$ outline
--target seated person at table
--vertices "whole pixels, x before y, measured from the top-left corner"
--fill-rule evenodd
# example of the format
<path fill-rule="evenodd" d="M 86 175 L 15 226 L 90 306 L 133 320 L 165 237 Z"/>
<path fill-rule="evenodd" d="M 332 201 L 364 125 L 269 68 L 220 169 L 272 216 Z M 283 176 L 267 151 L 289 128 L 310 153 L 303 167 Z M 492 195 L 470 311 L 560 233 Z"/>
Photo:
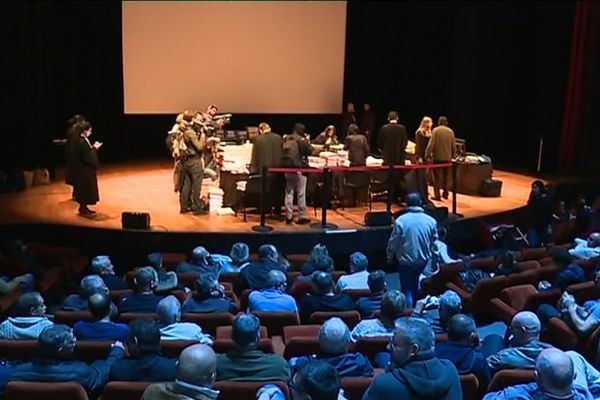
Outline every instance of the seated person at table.
<path fill-rule="evenodd" d="M 267 277 L 269 272 L 273 270 L 278 270 L 284 273 L 287 273 L 286 268 L 278 262 L 279 256 L 278 252 L 274 246 L 269 244 L 261 245 L 258 251 L 259 261 L 246 266 L 240 273 L 236 287 L 236 291 L 240 293 L 245 289 L 259 290 L 265 288 L 267 284 Z"/>
<path fill-rule="evenodd" d="M 78 382 L 89 393 L 99 393 L 108 381 L 110 369 L 115 362 L 124 356 L 124 345 L 120 342 L 114 343 L 106 360 L 96 360 L 90 365 L 83 362 L 74 360 L 74 351 L 76 340 L 70 327 L 60 324 L 47 327 L 40 335 L 38 339 L 39 352 L 37 357 L 29 362 L 22 363 L 15 366 L 11 377 L 11 381 L 42 382 Z"/>
<path fill-rule="evenodd" d="M 269 272 L 267 280 L 267 287 L 258 291 L 253 291 L 249 294 L 248 301 L 248 306 L 249 312 L 273 312 L 277 311 L 282 312 L 298 312 L 296 303 L 293 297 L 285 293 L 287 285 L 287 275 L 277 269 Z"/>
<path fill-rule="evenodd" d="M 61 310 L 68 311 L 88 311 L 88 298 L 95 293 L 109 294 L 109 291 L 104 282 L 98 275 L 88 275 L 81 280 L 79 292 L 78 294 L 73 294 L 66 297 L 61 307 Z M 111 318 L 118 316 L 118 310 L 115 304 L 111 302 Z"/>
<path fill-rule="evenodd" d="M 163 266 L 163 261 L 161 253 L 152 253 L 147 256 L 148 264 L 156 271 L 158 278 L 158 285 L 156 289 L 156 293 L 167 293 L 178 288 L 178 278 L 176 273 L 172 271 L 166 271 Z"/>
<path fill-rule="evenodd" d="M 351 353 L 347 350 L 350 343 L 350 332 L 346 324 L 339 317 L 333 317 L 325 322 L 321 327 L 319 334 L 320 353 L 315 355 L 293 358 L 289 361 L 290 368 L 293 374 L 298 364 L 305 361 L 310 358 L 323 361 L 333 366 L 339 374 L 340 378 L 351 377 L 373 376 L 373 368 L 369 360 L 361 353 Z"/>
<path fill-rule="evenodd" d="M 339 139 L 336 134 L 336 128 L 332 125 L 330 125 L 325 128 L 325 130 L 318 135 L 313 142 L 312 144 L 323 145 L 323 150 L 329 150 L 331 145 L 337 145 L 340 143 Z"/>
<path fill-rule="evenodd" d="M 212 340 L 209 335 L 203 333 L 201 327 L 194 323 L 188 322 L 180 322 L 181 316 L 181 305 L 179 301 L 176 297 L 171 295 L 163 298 L 159 303 L 156 310 L 160 329 L 161 340 L 196 340 L 202 344 L 212 345 Z"/>
<path fill-rule="evenodd" d="M 345 290 L 369 290 L 368 282 L 369 272 L 367 271 L 368 265 L 368 259 L 362 252 L 355 252 L 350 255 L 349 266 L 351 274 L 340 277 L 337 283 L 337 289 L 342 291 Z"/>
<path fill-rule="evenodd" d="M 129 333 L 127 343 L 127 348 L 129 353 L 129 357 L 116 361 L 110 370 L 110 380 L 127 381 L 149 381 L 153 382 L 162 381 L 171 381 L 175 379 L 175 370 L 177 359 L 162 357 L 160 354 L 160 331 L 158 326 L 155 321 L 144 319 L 136 319 L 129 324 Z"/>
<path fill-rule="evenodd" d="M 442 334 L 446 332 L 446 325 L 450 318 L 454 315 L 462 312 L 462 301 L 459 295 L 455 292 L 451 290 L 446 290 L 439 298 L 439 304 L 437 307 L 433 304 L 431 297 L 427 297 L 418 301 L 413 312 L 413 317 L 421 318 L 429 322 L 433 329 L 435 334 Z"/>
<path fill-rule="evenodd" d="M 307 276 L 311 275 L 314 271 L 318 270 L 317 265 L 317 259 L 322 256 L 326 256 L 329 257 L 328 248 L 324 245 L 319 243 L 319 244 L 314 245 L 312 249 L 306 262 L 302 265 L 301 271 L 303 276 Z"/>
<path fill-rule="evenodd" d="M 41 332 L 47 327 L 53 325 L 53 322 L 48 319 L 45 315 L 46 311 L 46 307 L 44 300 L 39 292 L 29 292 L 20 296 L 15 305 L 15 316 L 11 317 L 0 323 L 0 339 L 17 340 L 28 340 L 37 339 Z"/>
<path fill-rule="evenodd" d="M 221 272 L 222 274 L 227 273 L 238 273 L 244 268 L 250 264 L 249 261 L 250 254 L 249 253 L 249 248 L 247 244 L 239 242 L 234 244 L 231 249 L 229 254 L 230 262 L 224 263 Z"/>
<path fill-rule="evenodd" d="M 214 278 L 213 274 L 201 274 L 196 281 L 196 289 L 190 298 L 185 301 L 182 307 L 182 313 L 236 313 L 238 308 L 234 301 L 226 296 L 221 285 Z"/>
<path fill-rule="evenodd" d="M 114 267 L 111 261 L 109 256 L 104 255 L 100 255 L 93 258 L 91 264 L 91 272 L 100 276 L 105 283 L 109 290 L 124 290 L 129 288 L 127 284 L 123 278 L 115 275 Z"/>
<path fill-rule="evenodd" d="M 124 342 L 127 340 L 128 328 L 126 324 L 110 322 L 111 304 L 110 298 L 104 293 L 93 293 L 88 300 L 88 308 L 92 316 L 93 321 L 79 321 L 74 324 L 73 333 L 78 340 L 113 341 L 119 341 Z"/>
<path fill-rule="evenodd" d="M 387 285 L 385 279 L 385 272 L 381 270 L 376 270 L 378 271 L 371 272 L 368 277 L 367 282 L 371 295 L 367 297 L 361 297 L 356 302 L 356 309 L 361 314 L 361 318 L 364 319 L 371 317 L 374 312 L 379 310 L 380 308 L 383 297 L 387 289 Z"/>
<path fill-rule="evenodd" d="M 312 291 L 313 295 L 307 295 L 302 298 L 299 306 L 300 318 L 303 323 L 308 323 L 312 313 L 320 311 L 349 311 L 354 310 L 354 303 L 348 295 L 341 293 L 336 294 L 334 291 L 334 283 L 330 274 L 325 272 L 316 272 L 311 276 Z"/>
<path fill-rule="evenodd" d="M 274 380 L 287 382 L 290 377 L 290 372 L 286 361 L 280 355 L 265 353 L 258 348 L 260 333 L 260 322 L 258 318 L 252 314 L 241 314 L 233 321 L 232 332 L 232 338 L 235 344 L 235 348 L 226 354 L 221 354 L 217 355 L 217 380 L 238 381 L 267 381 Z"/>
<path fill-rule="evenodd" d="M 137 271 L 133 282 L 135 293 L 122 296 L 119 302 L 118 307 L 119 313 L 133 312 L 140 313 L 154 313 L 161 298 L 153 293 L 158 283 L 156 272 L 152 267 L 143 267 Z"/>
<path fill-rule="evenodd" d="M 213 274 L 215 278 L 218 278 L 220 271 L 219 265 L 213 262 L 209 252 L 202 246 L 195 247 L 192 252 L 191 259 L 189 262 L 185 261 L 179 264 L 176 269 L 176 273 L 209 273 Z"/>

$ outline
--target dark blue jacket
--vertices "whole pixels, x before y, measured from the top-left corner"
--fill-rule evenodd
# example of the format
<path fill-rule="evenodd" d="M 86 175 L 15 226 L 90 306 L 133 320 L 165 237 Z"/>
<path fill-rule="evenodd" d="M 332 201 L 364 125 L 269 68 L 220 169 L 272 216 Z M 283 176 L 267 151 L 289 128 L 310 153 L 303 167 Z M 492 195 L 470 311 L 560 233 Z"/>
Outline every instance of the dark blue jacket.
<path fill-rule="evenodd" d="M 140 313 L 154 313 L 158 304 L 162 298 L 154 294 L 141 294 L 135 293 L 122 296 L 120 300 L 118 305 L 118 309 L 119 313 L 133 312 Z"/>
<path fill-rule="evenodd" d="M 109 291 L 116 290 L 122 290 L 129 289 L 129 288 L 123 277 L 120 277 L 115 275 L 103 274 L 105 275 L 100 275 L 101 278 L 104 282 L 109 290 Z"/>
<path fill-rule="evenodd" d="M 144 381 L 159 382 L 174 381 L 176 377 L 175 368 L 177 359 L 168 358 L 155 354 L 140 354 L 139 356 L 118 360 L 112 367 L 110 373 L 111 380 L 126 381 Z"/>
<path fill-rule="evenodd" d="M 0 363 L 0 398 L 2 398 L 6 384 L 10 378 L 12 373 L 12 369 L 9 365 L 2 363 Z"/>
<path fill-rule="evenodd" d="M 83 321 L 79 321 L 74 324 L 73 331 L 74 334 L 78 340 L 107 341 L 120 341 L 124 343 L 127 341 L 128 335 L 128 326 L 125 324 L 109 322 L 103 322 L 99 321 L 93 322 Z"/>
<path fill-rule="evenodd" d="M 367 319 L 371 317 L 374 311 L 380 311 L 381 302 L 383 298 L 383 293 L 368 297 L 363 297 L 359 298 L 356 302 L 356 309 L 361 315 L 361 319 Z"/>
<path fill-rule="evenodd" d="M 369 360 L 362 353 L 348 353 L 338 356 L 316 355 L 297 358 L 291 367 L 291 375 L 293 376 L 296 371 L 296 367 L 305 359 L 311 358 L 326 362 L 334 367 L 338 373 L 340 378 L 353 377 L 372 377 L 374 373 L 374 370 Z M 292 360 L 290 360 L 290 364 L 292 364 Z"/>
<path fill-rule="evenodd" d="M 475 374 L 481 387 L 486 387 L 491 378 L 491 371 L 483 354 L 472 344 L 448 341 L 437 343 L 435 349 L 436 357 L 440 359 L 446 359 L 452 362 L 456 367 L 460 374 L 467 374 L 471 373 Z"/>
<path fill-rule="evenodd" d="M 287 275 L 287 271 L 284 266 L 272 261 L 269 259 L 264 259 L 247 266 L 240 272 L 236 289 L 240 293 L 245 289 L 249 288 L 255 290 L 259 290 L 267 287 L 267 281 L 268 273 L 272 270 L 278 270 Z"/>
<path fill-rule="evenodd" d="M 226 312 L 235 313 L 239 310 L 235 302 L 234 302 L 227 298 L 211 298 L 199 301 L 192 297 L 184 302 L 182 309 L 182 313 L 228 313 Z"/>

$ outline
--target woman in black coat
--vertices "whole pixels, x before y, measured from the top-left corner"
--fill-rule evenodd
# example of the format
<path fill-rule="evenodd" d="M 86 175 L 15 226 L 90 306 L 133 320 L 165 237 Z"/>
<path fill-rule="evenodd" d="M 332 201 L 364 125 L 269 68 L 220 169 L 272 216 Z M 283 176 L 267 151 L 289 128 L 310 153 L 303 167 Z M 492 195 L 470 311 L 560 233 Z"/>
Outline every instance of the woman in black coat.
<path fill-rule="evenodd" d="M 85 121 L 79 125 L 79 139 L 75 146 L 73 151 L 74 183 L 74 193 L 75 199 L 79 204 L 79 214 L 84 216 L 96 213 L 89 209 L 87 205 L 94 205 L 99 201 L 99 197 L 96 171 L 98 164 L 98 159 L 97 152 L 102 144 L 98 142 L 90 143 L 89 138 L 92 132 L 92 127 L 89 122 Z"/>

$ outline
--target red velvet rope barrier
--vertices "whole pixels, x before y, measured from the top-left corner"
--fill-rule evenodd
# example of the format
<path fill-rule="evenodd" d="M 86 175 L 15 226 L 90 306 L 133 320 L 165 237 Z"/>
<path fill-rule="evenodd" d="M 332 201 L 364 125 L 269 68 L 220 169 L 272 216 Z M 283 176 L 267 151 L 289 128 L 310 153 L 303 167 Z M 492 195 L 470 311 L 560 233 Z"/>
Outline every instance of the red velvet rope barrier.
<path fill-rule="evenodd" d="M 383 165 L 379 166 L 359 166 L 351 167 L 335 166 L 319 168 L 313 168 L 309 167 L 305 168 L 283 167 L 272 167 L 268 168 L 268 172 L 275 173 L 292 173 L 296 172 L 307 173 L 323 173 L 325 168 L 328 168 L 331 172 L 346 171 L 376 171 L 389 170 L 389 165 Z M 394 165 L 393 170 L 412 170 L 434 168 L 447 168 L 452 167 L 452 163 L 440 163 L 438 164 L 422 164 L 400 165 Z"/>

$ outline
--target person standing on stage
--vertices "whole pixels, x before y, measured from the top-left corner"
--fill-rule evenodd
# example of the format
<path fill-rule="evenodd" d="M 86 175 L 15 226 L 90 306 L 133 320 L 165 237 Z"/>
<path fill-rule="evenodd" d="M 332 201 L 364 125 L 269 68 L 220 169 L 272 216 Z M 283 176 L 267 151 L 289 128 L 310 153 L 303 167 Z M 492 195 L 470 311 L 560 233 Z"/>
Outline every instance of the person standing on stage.
<path fill-rule="evenodd" d="M 369 146 L 367 138 L 361 132 L 358 126 L 352 123 L 349 127 L 345 142 L 345 146 L 348 151 L 348 157 L 351 166 L 362 166 L 366 165 L 366 161 L 369 151 Z"/>
<path fill-rule="evenodd" d="M 440 116 L 438 120 L 438 126 L 433 130 L 431 138 L 426 148 L 426 159 L 433 162 L 434 164 L 447 163 L 451 162 L 456 155 L 455 135 L 452 129 L 448 127 L 448 119 L 444 116 Z M 434 184 L 434 200 L 441 201 L 440 190 L 443 190 L 442 196 L 445 200 L 449 198 L 448 185 L 448 177 L 450 168 L 436 168 L 433 170 Z"/>
<path fill-rule="evenodd" d="M 433 123 L 431 118 L 427 116 L 424 116 L 418 129 L 415 134 L 415 154 L 417 158 L 417 162 L 420 164 L 425 164 L 426 156 L 426 149 L 432 135 L 432 127 Z M 424 202 L 427 202 L 428 196 L 428 170 L 420 169 L 415 171 L 417 176 L 418 190 L 422 197 Z"/>
<path fill-rule="evenodd" d="M 388 123 L 380 128 L 378 136 L 378 145 L 383 157 L 383 165 L 405 165 L 406 149 L 408 141 L 408 135 L 405 127 L 399 123 L 398 113 L 391 110 L 388 114 Z M 395 182 L 395 194 L 399 196 L 403 188 L 404 174 L 401 170 L 394 170 Z M 391 196 L 395 195 L 393 194 L 388 194 Z"/>
<path fill-rule="evenodd" d="M 95 214 L 95 211 L 90 210 L 87 206 L 96 204 L 99 200 L 98 188 L 96 171 L 98 164 L 98 157 L 97 153 L 102 144 L 96 141 L 92 144 L 89 139 L 92 132 L 92 127 L 89 122 L 84 121 L 79 124 L 78 130 L 79 134 L 79 139 L 73 151 L 74 192 L 75 199 L 79 204 L 79 215 L 88 216 Z"/>
<path fill-rule="evenodd" d="M 86 121 L 85 116 L 77 114 L 68 120 L 68 126 L 66 138 L 65 157 L 65 183 L 73 187 L 73 192 L 72 197 L 74 200 L 74 196 L 75 168 L 75 151 L 80 138 L 79 137 L 80 132 L 79 129 L 80 124 Z"/>
<path fill-rule="evenodd" d="M 284 136 L 282 146 L 282 166 L 287 167 L 301 168 L 307 166 L 307 158 L 311 153 L 311 147 L 306 137 L 306 129 L 304 125 L 296 122 L 292 134 Z M 291 224 L 293 220 L 293 206 L 294 192 L 296 193 L 298 201 L 298 224 L 306 224 L 311 221 L 305 216 L 306 210 L 306 193 L 307 177 L 300 172 L 285 173 L 286 186 L 285 192 L 286 224 Z"/>
<path fill-rule="evenodd" d="M 374 112 L 373 112 L 369 103 L 364 103 L 363 108 L 363 112 L 360 124 L 360 129 L 367 139 L 369 146 L 374 147 L 374 140 L 375 134 L 374 130 L 376 117 Z"/>
<path fill-rule="evenodd" d="M 344 139 L 350 125 L 353 124 L 358 124 L 355 113 L 355 108 L 353 102 L 348 102 L 347 105 L 346 111 L 342 113 L 341 135 L 345 135 L 340 139 Z"/>
<path fill-rule="evenodd" d="M 272 132 L 270 125 L 265 122 L 259 124 L 259 136 L 253 146 L 250 165 L 250 174 L 255 175 L 262 175 L 263 167 L 277 167 L 281 166 L 282 158 L 282 147 L 283 139 L 279 134 Z M 275 173 L 273 174 L 268 174 L 269 188 L 269 194 L 268 199 L 270 202 L 267 206 L 267 210 L 271 211 L 271 205 L 273 214 L 277 215 L 281 214 L 281 210 L 283 194 L 283 183 L 284 179 L 283 174 Z"/>
<path fill-rule="evenodd" d="M 194 212 L 196 214 L 203 214 L 205 210 L 200 198 L 200 192 L 203 174 L 202 152 L 204 151 L 204 135 L 199 137 L 192 127 L 184 121 L 180 126 L 180 138 L 184 145 L 180 154 L 182 167 L 183 185 L 180 194 L 180 213 Z"/>

